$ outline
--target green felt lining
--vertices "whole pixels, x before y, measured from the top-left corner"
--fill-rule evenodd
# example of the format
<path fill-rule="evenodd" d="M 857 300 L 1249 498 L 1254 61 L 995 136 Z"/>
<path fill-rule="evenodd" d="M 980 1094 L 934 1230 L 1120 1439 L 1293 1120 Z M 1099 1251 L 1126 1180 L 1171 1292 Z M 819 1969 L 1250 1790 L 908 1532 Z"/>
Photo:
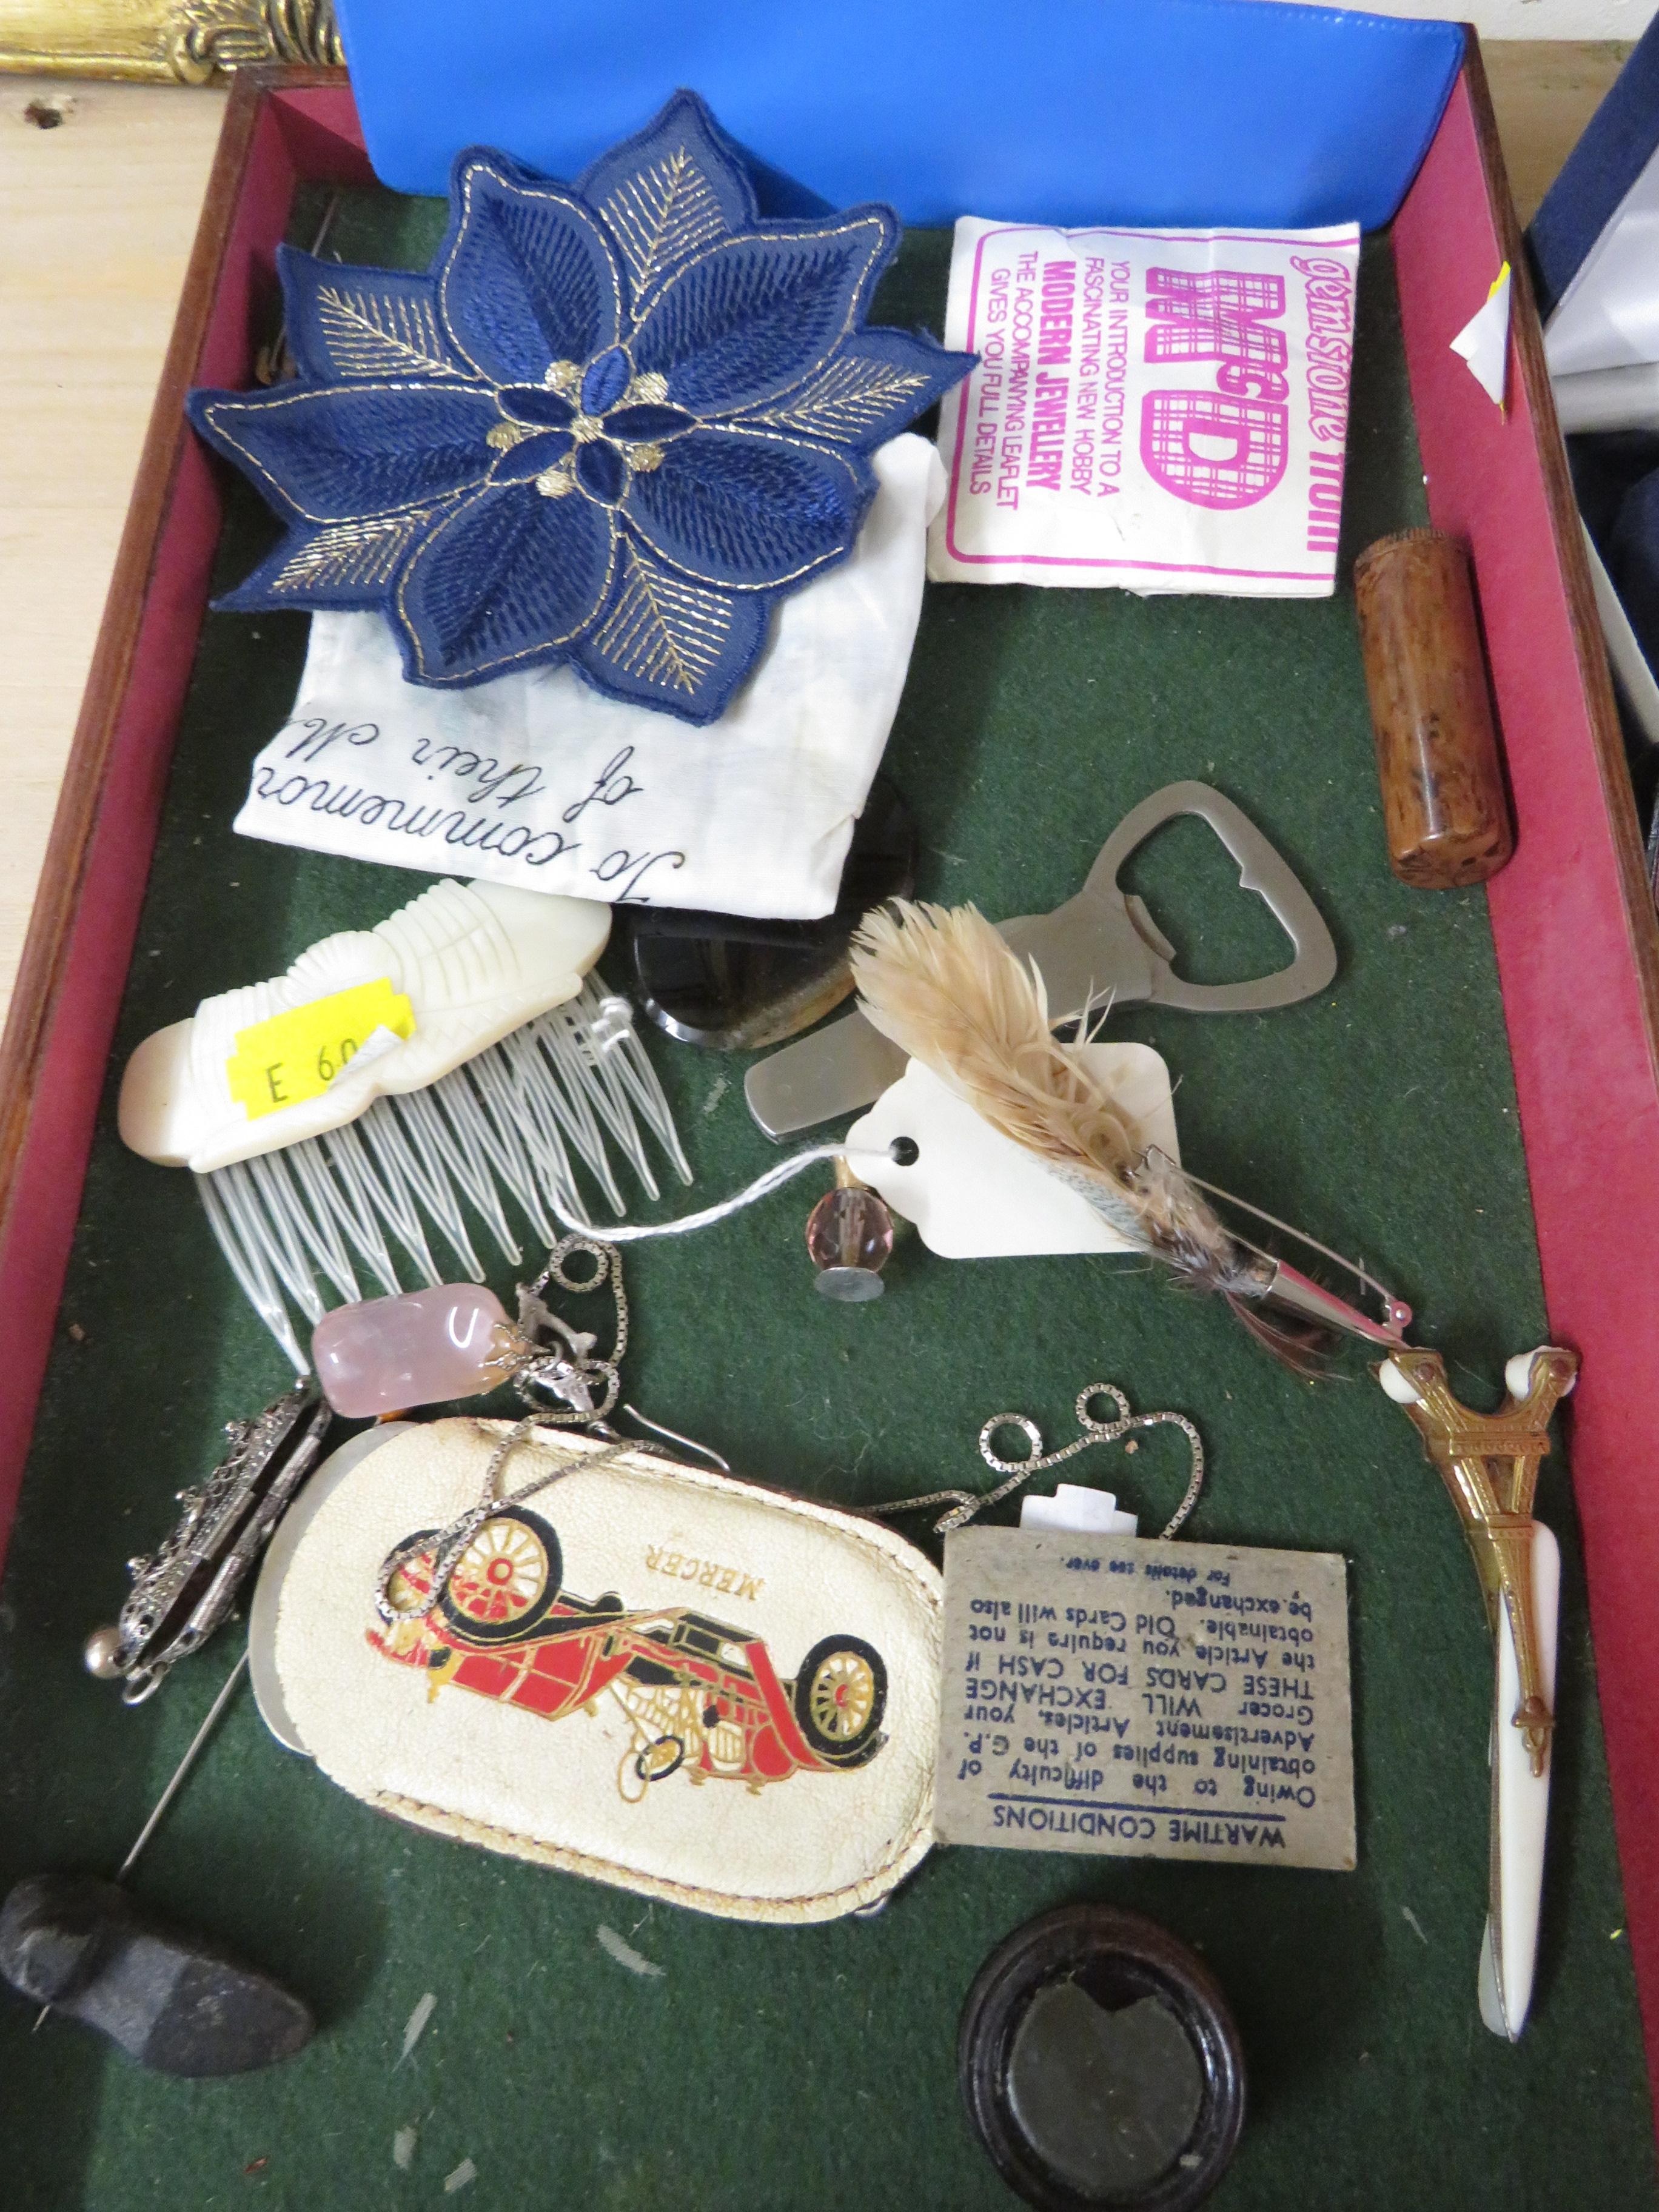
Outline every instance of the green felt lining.
<path fill-rule="evenodd" d="M 814 1296 L 801 1237 L 811 1178 L 707 1237 L 630 1252 L 630 1397 L 762 1480 L 854 1503 L 981 1479 L 974 1438 L 988 1415 L 1017 1409 L 1064 1441 L 1077 1390 L 1098 1379 L 1197 1420 L 1212 1456 L 1194 1536 L 1343 1552 L 1352 1582 L 1360 1863 L 1353 1875 L 962 1850 L 936 1854 L 878 1918 L 784 1933 L 706 1920 L 393 1826 L 272 1743 L 244 1698 L 135 1879 L 142 1898 L 239 1944 L 313 2000 L 324 2026 L 307 2053 L 271 2075 L 197 2087 L 143 2075 L 62 2021 L 31 2038 L 21 2005 L 0 2007 L 6 2203 L 36 2212 L 444 2203 L 443 2179 L 470 2156 L 465 2207 L 973 2208 L 1012 2201 L 967 2132 L 954 2082 L 957 2013 L 981 1958 L 1025 1917 L 1089 1896 L 1144 1909 L 1201 1949 L 1230 1996 L 1249 2057 L 1251 2112 L 1220 2207 L 1631 2208 L 1652 2195 L 1652 2142 L 1569 1488 L 1559 1456 L 1546 1463 L 1539 1501 L 1566 1555 L 1551 1859 L 1535 2016 L 1514 2050 L 1479 2026 L 1474 1984 L 1486 1880 L 1490 1645 L 1456 1521 L 1408 1425 L 1352 1358 L 1318 1388 L 1291 1382 L 1218 1309 L 1179 1297 L 1124 1262 L 1067 1260 L 951 1265 L 902 1243 L 878 1304 L 842 1309 Z M 1388 873 L 1350 597 L 1289 602 L 931 586 L 886 766 L 921 818 L 923 894 L 1006 915 L 1057 904 L 1129 805 L 1176 777 L 1212 780 L 1241 803 L 1297 867 L 1333 925 L 1342 967 L 1319 1002 L 1231 1020 L 1140 1009 L 1114 1024 L 1169 1056 L 1189 1164 L 1369 1262 L 1411 1300 L 1470 1402 L 1494 1403 L 1504 1358 L 1546 1334 L 1526 1179 L 1484 897 L 1409 892 Z M 81 1639 L 119 1603 L 122 1559 L 162 1533 L 174 1490 L 213 1464 L 218 1425 L 283 1385 L 283 1363 L 231 1285 L 184 1176 L 138 1163 L 114 1137 L 111 1080 L 0 1610 L 0 1872 L 116 1863 L 235 1654 L 235 1630 L 136 1713 L 79 1670 Z M 204 630 L 114 1058 L 210 994 L 276 972 L 324 932 L 379 920 L 425 879 L 232 837 L 251 758 L 289 709 L 304 649 L 301 618 L 211 617 Z M 1344 551 L 1425 518 L 1386 241 L 1364 258 Z M 1143 850 L 1130 876 L 1200 977 L 1276 965 L 1281 941 L 1204 827 L 1182 822 Z M 652 1040 L 707 1201 L 774 1160 L 742 1104 L 743 1064 Z M 422 262 L 442 227 L 436 205 L 348 194 L 331 243 L 346 260 Z M 1179 1494 L 1185 1446 L 1166 1434 L 1072 1465 L 1160 1523 Z M 878 319 L 939 325 L 948 239 L 918 233 L 889 278 Z M 229 502 L 220 580 L 245 573 L 270 524 L 240 489 Z M 665 1970 L 639 1979 L 599 1945 L 603 1924 Z M 426 1990 L 438 2001 L 418 2049 L 397 2064 L 404 2025 Z M 419 2127 L 412 2167 L 393 2166 L 393 2132 Z"/>

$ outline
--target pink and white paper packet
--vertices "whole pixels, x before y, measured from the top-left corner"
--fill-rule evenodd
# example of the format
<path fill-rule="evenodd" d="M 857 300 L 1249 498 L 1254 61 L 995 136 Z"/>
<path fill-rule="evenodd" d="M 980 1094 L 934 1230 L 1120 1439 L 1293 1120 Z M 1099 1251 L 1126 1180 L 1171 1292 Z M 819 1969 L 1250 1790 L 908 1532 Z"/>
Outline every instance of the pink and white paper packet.
<path fill-rule="evenodd" d="M 950 479 L 948 496 L 929 533 L 928 574 L 933 580 L 1279 597 L 1327 596 L 1334 589 L 1359 245 L 1355 224 L 1308 231 L 1058 229 L 963 218 L 956 224 L 945 343 L 981 355 L 979 367 L 943 401 L 939 447 Z"/>

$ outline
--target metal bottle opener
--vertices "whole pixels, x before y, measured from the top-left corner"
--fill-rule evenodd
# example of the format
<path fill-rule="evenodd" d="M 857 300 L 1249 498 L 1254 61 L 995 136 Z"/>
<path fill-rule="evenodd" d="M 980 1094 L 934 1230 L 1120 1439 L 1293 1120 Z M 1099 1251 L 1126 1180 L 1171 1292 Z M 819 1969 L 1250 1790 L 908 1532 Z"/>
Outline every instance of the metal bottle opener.
<path fill-rule="evenodd" d="M 1206 784 L 1188 781 L 1170 784 L 1134 806 L 1104 844 L 1080 892 L 1048 915 L 1019 917 L 998 926 L 1005 941 L 1041 969 L 1056 1026 L 1108 999 L 1120 1004 L 1152 1003 L 1200 1012 L 1260 1012 L 1291 1005 L 1322 991 L 1335 975 L 1338 956 L 1328 927 L 1287 862 L 1231 800 Z M 1133 853 L 1164 822 L 1187 813 L 1204 818 L 1239 865 L 1241 887 L 1260 894 L 1295 946 L 1291 963 L 1267 976 L 1220 985 L 1194 984 L 1173 972 L 1176 955 L 1140 899 L 1119 889 L 1118 876 Z M 784 1048 L 749 1069 L 744 1090 L 752 1115 L 763 1132 L 775 1139 L 868 1105 L 904 1073 L 904 1055 L 856 1012 Z"/>

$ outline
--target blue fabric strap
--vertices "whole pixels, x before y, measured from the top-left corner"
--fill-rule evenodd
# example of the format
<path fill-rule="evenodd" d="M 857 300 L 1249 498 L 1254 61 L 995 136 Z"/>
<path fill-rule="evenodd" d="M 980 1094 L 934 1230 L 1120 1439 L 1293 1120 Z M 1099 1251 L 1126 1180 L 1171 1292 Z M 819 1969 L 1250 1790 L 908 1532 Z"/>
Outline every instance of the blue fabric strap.
<path fill-rule="evenodd" d="M 1541 203 L 1528 231 L 1541 314 L 1547 319 L 1659 146 L 1659 21 L 1656 18 L 1637 45 Z"/>
<path fill-rule="evenodd" d="M 336 0 L 356 97 L 377 173 L 399 191 L 439 192 L 456 149 L 477 141 L 499 146 L 548 173 L 572 175 L 682 83 L 697 84 L 736 137 L 837 205 L 873 198 L 891 204 L 908 225 L 951 223 L 962 213 L 1019 223 L 1303 227 L 1357 221 L 1368 229 L 1390 222 L 1427 148 L 1464 53 L 1462 26 L 1261 0 L 1048 0 L 1039 8 L 962 0 L 945 9 L 905 0 L 721 0 L 720 6 L 593 8 L 547 0 Z M 763 213 L 804 212 L 799 193 L 776 199 L 766 190 Z"/>

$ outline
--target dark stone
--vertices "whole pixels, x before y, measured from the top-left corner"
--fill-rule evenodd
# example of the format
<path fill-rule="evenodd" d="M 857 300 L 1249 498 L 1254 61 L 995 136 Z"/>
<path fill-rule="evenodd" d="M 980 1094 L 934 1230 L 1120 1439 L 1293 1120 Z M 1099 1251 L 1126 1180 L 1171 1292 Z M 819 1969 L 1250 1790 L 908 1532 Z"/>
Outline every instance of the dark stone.
<path fill-rule="evenodd" d="M 672 1036 L 704 1048 L 724 1050 L 757 1049 L 782 1041 L 823 1018 L 850 994 L 852 984 L 848 953 L 851 937 L 866 914 L 888 899 L 908 896 L 914 888 L 917 845 L 914 818 L 891 783 L 878 776 L 854 832 L 834 913 L 815 921 L 760 921 L 735 916 L 663 908 L 627 908 L 633 990 L 647 1014 Z"/>
<path fill-rule="evenodd" d="M 310 2041 L 315 2026 L 307 2007 L 270 1978 L 239 1961 L 216 1945 L 144 1915 L 118 1885 L 87 1875 L 42 1875 L 20 1881 L 0 1906 L 0 1974 L 21 1996 L 99 2030 L 143 2066 L 177 2076 L 205 2077 L 252 2071 L 291 2056 Z"/>
<path fill-rule="evenodd" d="M 1173 2166 L 1189 2142 L 1204 2097 L 1204 2075 L 1194 2047 L 1174 2011 L 1158 1996 L 1146 1995 L 1113 2012 L 1103 2008 L 1078 1982 L 1067 1980 L 1040 1989 L 1027 2008 L 1013 2039 L 1008 2071 L 1008 2097 L 1012 2113 L 1042 2159 L 1087 2197 L 1132 2197 Z"/>

